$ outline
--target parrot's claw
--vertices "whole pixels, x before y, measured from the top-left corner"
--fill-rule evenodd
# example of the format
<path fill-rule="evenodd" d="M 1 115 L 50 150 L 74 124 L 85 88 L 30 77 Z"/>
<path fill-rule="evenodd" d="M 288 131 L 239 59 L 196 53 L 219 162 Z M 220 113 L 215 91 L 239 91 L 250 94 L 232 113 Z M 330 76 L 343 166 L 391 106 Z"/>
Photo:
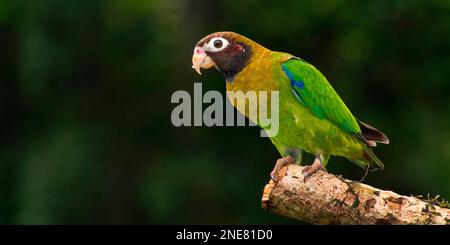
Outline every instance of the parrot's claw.
<path fill-rule="evenodd" d="M 303 176 L 304 174 L 304 183 L 306 183 L 307 179 L 310 177 L 319 170 L 321 170 L 325 172 L 327 172 L 326 168 L 322 165 L 320 158 L 316 158 L 313 164 L 309 166 L 306 166 L 302 171 Z"/>
<path fill-rule="evenodd" d="M 270 175 L 272 180 L 276 183 L 280 180 L 279 171 L 280 170 L 286 165 L 295 163 L 295 159 L 294 158 L 290 156 L 288 156 L 278 159 Z"/>

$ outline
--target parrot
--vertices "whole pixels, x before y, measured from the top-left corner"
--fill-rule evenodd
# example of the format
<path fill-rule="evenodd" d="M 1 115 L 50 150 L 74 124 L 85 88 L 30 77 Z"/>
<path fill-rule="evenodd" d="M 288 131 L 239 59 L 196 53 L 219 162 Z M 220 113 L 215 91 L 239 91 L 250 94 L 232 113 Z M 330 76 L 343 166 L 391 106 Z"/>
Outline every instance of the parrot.
<path fill-rule="evenodd" d="M 201 69 L 216 68 L 224 77 L 227 91 L 279 91 L 279 130 L 277 134 L 269 137 L 271 141 L 281 156 L 276 162 L 270 176 L 274 181 L 278 181 L 278 170 L 289 164 L 301 164 L 303 151 L 314 155 L 314 162 L 303 169 L 304 181 L 319 170 L 327 172 L 326 166 L 331 155 L 344 157 L 367 171 L 384 169 L 383 163 L 374 153 L 372 148 L 378 143 L 389 144 L 389 139 L 385 134 L 374 127 L 357 119 L 350 111 L 322 73 L 316 68 L 303 59 L 284 52 L 273 51 L 240 34 L 233 32 L 224 31 L 210 34 L 201 39 L 195 46 L 192 58 L 192 68 L 201 76 Z M 240 109 L 231 101 L 240 112 L 250 119 L 248 110 Z M 254 122 L 265 131 L 267 126 Z"/>

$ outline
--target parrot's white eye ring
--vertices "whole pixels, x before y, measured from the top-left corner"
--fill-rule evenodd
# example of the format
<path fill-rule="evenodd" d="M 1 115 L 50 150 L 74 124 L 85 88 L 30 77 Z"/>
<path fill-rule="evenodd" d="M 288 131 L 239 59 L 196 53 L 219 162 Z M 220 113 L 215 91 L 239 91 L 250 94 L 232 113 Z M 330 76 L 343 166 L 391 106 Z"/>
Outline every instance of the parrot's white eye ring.
<path fill-rule="evenodd" d="M 217 52 L 221 51 L 226 48 L 229 44 L 228 40 L 225 39 L 221 37 L 215 37 L 217 38 L 213 38 L 206 44 L 205 49 L 205 51 L 212 52 Z"/>

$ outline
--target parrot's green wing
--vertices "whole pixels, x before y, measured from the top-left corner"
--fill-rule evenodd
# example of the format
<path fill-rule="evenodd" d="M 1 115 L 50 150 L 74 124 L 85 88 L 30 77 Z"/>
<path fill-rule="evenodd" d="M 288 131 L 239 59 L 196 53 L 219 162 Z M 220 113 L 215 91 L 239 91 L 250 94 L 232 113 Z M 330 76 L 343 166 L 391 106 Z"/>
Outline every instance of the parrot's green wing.
<path fill-rule="evenodd" d="M 348 158 L 363 168 L 370 167 L 377 167 L 382 169 L 384 165 L 375 155 L 369 145 L 375 146 L 374 142 L 388 143 L 389 141 L 385 135 L 374 128 L 357 120 L 351 113 L 342 100 L 332 87 L 324 76 L 313 66 L 298 58 L 294 57 L 282 63 L 281 68 L 290 81 L 293 92 L 296 97 L 304 106 L 308 108 L 312 115 L 320 119 L 327 120 L 360 140 L 363 144 L 364 155 L 365 161 Z M 365 130 L 362 133 L 361 129 Z"/>
<path fill-rule="evenodd" d="M 315 67 L 300 59 L 296 58 L 292 58 L 281 64 L 282 70 L 290 80 L 293 91 L 295 95 L 303 105 L 307 107 L 314 116 L 320 119 L 324 119 L 329 121 L 347 132 L 356 136 L 364 141 L 361 134 L 361 130 L 356 119 L 351 113 L 342 100 L 332 87 L 327 80 Z"/>

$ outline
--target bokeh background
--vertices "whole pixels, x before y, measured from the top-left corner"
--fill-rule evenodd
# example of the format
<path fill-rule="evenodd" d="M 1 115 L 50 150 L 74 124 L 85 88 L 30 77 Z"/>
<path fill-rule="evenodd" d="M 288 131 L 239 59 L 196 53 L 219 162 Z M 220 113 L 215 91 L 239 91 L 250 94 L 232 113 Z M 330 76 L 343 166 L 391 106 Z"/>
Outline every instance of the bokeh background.
<path fill-rule="evenodd" d="M 284 1 L 112 0 L 108 1 L 92 0 L 67 1 L 59 0 L 0 0 L 0 224 L 285 224 L 298 222 L 265 213 L 260 207 L 261 192 L 278 155 L 268 138 L 259 138 L 259 129 L 255 127 L 173 127 L 170 121 L 171 110 L 177 105 L 169 103 L 172 93 L 177 90 L 193 91 L 193 82 L 203 82 L 203 90 L 225 90 L 225 82 L 218 72 L 212 70 L 199 77 L 190 67 L 193 47 L 200 38 L 214 31 L 230 30 L 243 34 L 274 50 L 285 51 L 304 58 L 322 71 L 355 115 L 385 132 L 391 139 L 391 145 L 382 145 L 375 150 L 386 166 L 385 171 L 369 173 L 366 183 L 405 194 L 437 194 L 450 199 L 450 1 L 442 0 L 418 1 Z M 330 171 L 354 179 L 360 179 L 365 172 L 344 158 L 332 158 L 328 166 Z"/>

